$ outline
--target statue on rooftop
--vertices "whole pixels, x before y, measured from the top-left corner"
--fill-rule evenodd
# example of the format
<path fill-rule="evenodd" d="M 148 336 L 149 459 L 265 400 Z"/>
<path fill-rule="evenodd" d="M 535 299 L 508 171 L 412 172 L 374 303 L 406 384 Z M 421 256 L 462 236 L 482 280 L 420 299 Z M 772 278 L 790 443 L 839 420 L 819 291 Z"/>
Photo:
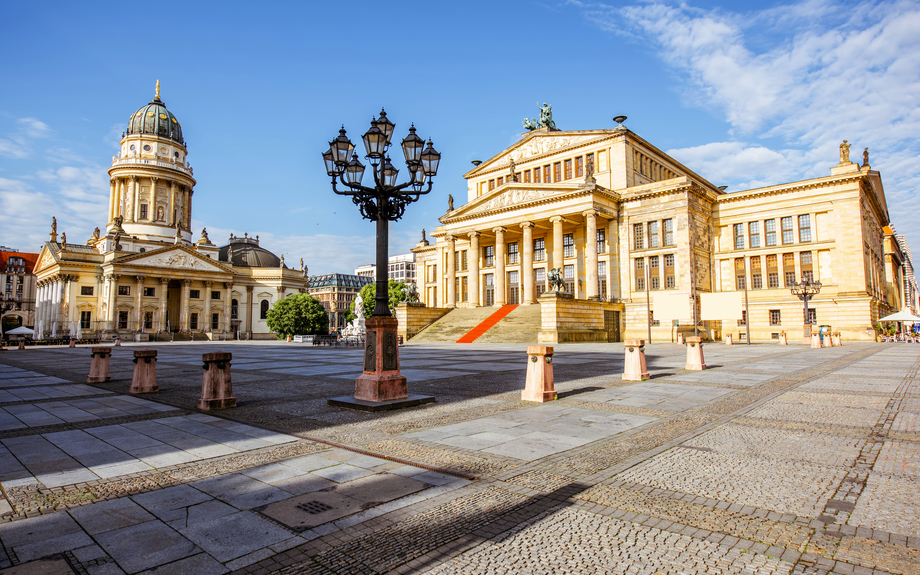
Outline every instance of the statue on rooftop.
<path fill-rule="evenodd" d="M 449 194 L 448 197 L 448 212 L 453 211 L 454 209 L 454 200 L 451 194 Z"/>
<path fill-rule="evenodd" d="M 863 166 L 868 166 L 869 164 L 869 151 L 867 146 L 864 150 L 863 155 Z"/>
<path fill-rule="evenodd" d="M 523 122 L 523 127 L 528 130 L 534 130 L 546 127 L 555 130 L 556 126 L 552 116 L 552 106 L 545 103 L 540 108 L 540 114 L 539 119 L 535 118 L 531 119 L 525 118 Z"/>
<path fill-rule="evenodd" d="M 517 180 L 515 170 L 516 166 L 514 161 L 512 157 L 509 164 L 509 175 L 507 181 L 510 182 L 516 182 Z"/>
<path fill-rule="evenodd" d="M 845 164 L 850 163 L 849 154 L 850 146 L 847 142 L 847 140 L 843 140 L 842 145 L 841 143 L 839 148 L 840 156 L 840 164 Z"/>
<path fill-rule="evenodd" d="M 51 233 L 53 234 L 57 234 L 57 226 L 56 217 L 53 217 L 52 220 L 51 229 L 52 229 Z"/>

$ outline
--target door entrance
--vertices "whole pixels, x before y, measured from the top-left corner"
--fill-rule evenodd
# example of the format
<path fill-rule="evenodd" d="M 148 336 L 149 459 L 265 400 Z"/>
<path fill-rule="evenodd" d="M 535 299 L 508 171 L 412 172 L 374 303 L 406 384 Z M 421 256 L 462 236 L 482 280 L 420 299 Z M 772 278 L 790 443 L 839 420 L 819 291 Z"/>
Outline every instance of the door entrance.
<path fill-rule="evenodd" d="M 520 303 L 519 271 L 512 271 L 508 273 L 508 305 L 519 305 Z"/>
<path fill-rule="evenodd" d="M 617 342 L 621 341 L 620 336 L 620 311 L 614 311 L 604 310 L 604 320 L 605 330 L 607 333 L 607 342 Z"/>
<path fill-rule="evenodd" d="M 494 281 L 494 274 L 485 274 L 485 282 L 484 305 L 489 308 L 495 304 Z"/>

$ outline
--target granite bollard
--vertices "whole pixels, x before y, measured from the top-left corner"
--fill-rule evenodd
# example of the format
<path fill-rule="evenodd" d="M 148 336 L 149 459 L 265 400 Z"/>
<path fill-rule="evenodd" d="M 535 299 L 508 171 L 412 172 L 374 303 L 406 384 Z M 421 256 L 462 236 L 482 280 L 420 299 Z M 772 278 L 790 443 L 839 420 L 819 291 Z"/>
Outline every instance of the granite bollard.
<path fill-rule="evenodd" d="M 557 395 L 554 389 L 554 382 L 552 361 L 554 351 L 553 347 L 542 345 L 532 345 L 527 348 L 528 358 L 525 385 L 521 398 L 525 401 L 544 402 L 556 400 Z"/>
<path fill-rule="evenodd" d="M 624 343 L 625 348 L 624 369 L 622 379 L 626 381 L 643 381 L 650 378 L 648 371 L 644 350 L 645 340 L 626 340 Z"/>
<path fill-rule="evenodd" d="M 724 337 L 724 341 L 725 345 L 733 345 L 733 334 L 731 333 L 726 333 Z"/>
<path fill-rule="evenodd" d="M 841 332 L 835 332 L 832 336 L 832 345 L 835 346 L 842 346 L 842 336 Z"/>
<path fill-rule="evenodd" d="M 87 383 L 94 383 L 111 381 L 109 368 L 110 364 L 110 359 L 112 351 L 111 347 L 106 346 L 92 347 L 92 358 L 89 375 L 88 374 Z"/>
<path fill-rule="evenodd" d="M 24 340 L 20 340 L 18 343 L 18 350 L 25 350 L 25 342 Z"/>
<path fill-rule="evenodd" d="M 702 345 L 702 339 L 698 336 L 687 337 L 687 358 L 685 368 L 687 370 L 705 370 L 706 366 L 704 360 Z"/>
<path fill-rule="evenodd" d="M 74 348 L 76 347 L 75 340 L 74 338 L 70 338 L 69 341 L 69 348 Z"/>
<path fill-rule="evenodd" d="M 230 370 L 232 354 L 228 352 L 213 352 L 202 355 L 204 374 L 203 372 L 202 393 L 201 398 L 198 402 L 198 408 L 202 410 L 212 410 L 236 407 L 236 400 L 232 393 L 231 376 Z"/>
<path fill-rule="evenodd" d="M 811 348 L 822 348 L 822 344 L 819 332 L 813 332 L 811 335 Z"/>
<path fill-rule="evenodd" d="M 145 349 L 147 350 L 134 350 L 134 361 L 135 366 L 133 374 L 132 383 L 128 391 L 133 394 L 157 392 L 159 388 L 156 382 L 156 370 L 157 350 Z"/>
<path fill-rule="evenodd" d="M 684 337 L 682 333 L 678 333 L 677 336 L 677 343 L 682 345 L 682 344 L 686 343 L 684 341 Z"/>
<path fill-rule="evenodd" d="M 783 330 L 779 335 L 779 345 L 788 345 L 788 342 L 786 334 Z"/>

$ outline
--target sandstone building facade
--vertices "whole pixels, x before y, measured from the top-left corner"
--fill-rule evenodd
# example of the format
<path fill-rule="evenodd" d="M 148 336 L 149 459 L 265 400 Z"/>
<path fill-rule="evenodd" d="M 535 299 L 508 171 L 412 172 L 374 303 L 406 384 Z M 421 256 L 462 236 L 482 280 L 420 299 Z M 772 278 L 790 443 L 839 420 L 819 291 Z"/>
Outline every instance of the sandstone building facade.
<path fill-rule="evenodd" d="M 98 228 L 86 242 L 67 242 L 66 233 L 58 234 L 55 221 L 34 270 L 38 281 L 36 322 L 42 322 L 44 333 L 50 333 L 54 324 L 64 334 L 77 322 L 84 333 L 90 332 L 104 337 L 138 335 L 138 339 L 169 333 L 215 338 L 240 337 L 273 338 L 264 319 L 272 303 L 290 294 L 307 291 L 306 271 L 287 268 L 282 259 L 259 245 L 258 237 L 231 237 L 225 246 L 213 245 L 204 229 L 194 241 L 191 226 L 195 178 L 186 157 L 187 150 L 180 123 L 159 98 L 159 83 L 155 99 L 132 114 L 110 170 L 110 199 L 103 233 Z"/>
<path fill-rule="evenodd" d="M 751 340 L 775 340 L 782 331 L 800 335 L 804 321 L 802 303 L 789 292 L 791 283 L 809 278 L 823 282 L 821 293 L 810 303 L 809 322 L 841 331 L 846 339 L 872 339 L 876 319 L 905 305 L 892 258 L 898 242 L 885 240 L 889 216 L 880 174 L 865 161 L 860 165 L 849 160 L 849 148 L 842 147 L 839 162 L 823 177 L 728 194 L 621 124 L 616 129 L 568 131 L 540 128 L 524 134 L 521 140 L 467 173 L 467 203 L 445 213 L 432 235 L 435 243 L 421 242 L 415 249 L 420 297 L 428 307 L 459 308 L 515 304 L 544 306 L 541 341 L 615 340 L 646 337 L 651 323 L 652 340 L 673 342 L 678 331 L 693 332 L 693 321 L 655 321 L 651 293 L 676 293 L 698 303 L 700 294 L 748 289 Z M 702 335 L 712 338 L 744 334 L 746 318 L 739 321 L 698 321 Z M 547 295 L 550 268 L 561 268 L 570 301 Z"/>

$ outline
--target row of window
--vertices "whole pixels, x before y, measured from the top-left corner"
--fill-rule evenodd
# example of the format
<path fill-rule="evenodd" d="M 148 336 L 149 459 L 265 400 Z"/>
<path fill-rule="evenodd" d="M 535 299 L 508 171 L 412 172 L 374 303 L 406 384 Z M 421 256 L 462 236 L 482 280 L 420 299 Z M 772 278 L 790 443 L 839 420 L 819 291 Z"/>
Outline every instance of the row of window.
<path fill-rule="evenodd" d="M 675 262 L 675 254 L 665 254 L 662 257 L 657 255 L 648 257 L 648 270 L 646 270 L 646 257 L 635 258 L 636 280 L 636 291 L 645 291 L 646 287 L 646 279 L 648 279 L 648 285 L 650 290 L 657 290 L 662 289 L 662 267 L 664 278 L 664 289 L 676 289 Z"/>
<path fill-rule="evenodd" d="M 780 225 L 779 236 L 784 246 L 795 243 L 795 223 L 797 219 L 799 243 L 812 242 L 812 229 L 810 215 L 804 214 L 796 217 L 790 216 L 780 218 Z M 746 249 L 746 243 L 749 248 L 761 248 L 761 221 L 755 221 L 746 223 L 733 224 L 733 249 Z M 776 219 L 763 220 L 763 245 L 768 247 L 777 245 L 777 236 Z M 747 228 L 747 243 L 745 239 L 745 228 Z"/>
<path fill-rule="evenodd" d="M 796 282 L 795 253 L 784 253 L 782 257 L 782 270 L 779 266 L 780 260 L 777 254 L 765 255 L 763 262 L 760 256 L 750 256 L 751 289 L 764 289 L 764 275 L 762 263 L 766 264 L 766 288 L 780 288 L 780 273 L 782 273 L 783 287 L 792 287 Z M 809 251 L 799 253 L 799 260 L 802 281 L 813 281 L 814 276 L 813 267 L 813 254 Z M 735 271 L 736 289 L 746 289 L 747 271 L 745 265 L 745 258 L 736 258 L 734 263 Z"/>
<path fill-rule="evenodd" d="M 781 325 L 781 310 L 769 310 L 769 325 L 774 326 Z M 813 308 L 808 308 L 808 319 L 806 323 L 814 325 L 817 325 L 817 311 Z M 740 321 L 738 325 L 744 325 Z"/>
<path fill-rule="evenodd" d="M 651 221 L 643 223 L 638 223 L 633 225 L 634 249 L 657 248 L 661 246 L 671 246 L 675 245 L 673 219 L 665 219 L 661 221 Z"/>
<path fill-rule="evenodd" d="M 117 286 L 117 294 L 120 296 L 131 296 L 131 286 Z M 94 286 L 81 286 L 81 291 L 80 295 L 85 296 L 90 296 L 94 295 Z M 143 287 L 143 295 L 146 297 L 156 297 L 156 287 Z M 190 299 L 201 299 L 200 290 L 196 289 L 189 289 L 189 295 Z M 211 291 L 211 299 L 219 300 L 221 297 L 221 291 Z M 169 295 L 167 290 L 167 299 Z"/>
<path fill-rule="evenodd" d="M 12 283 L 17 283 L 21 284 L 24 283 L 24 276 L 19 276 L 7 275 L 6 277 L 6 281 L 7 285 L 14 284 Z M 18 278 L 18 282 L 14 282 L 14 278 Z"/>
<path fill-rule="evenodd" d="M 516 270 L 507 271 L 509 304 L 519 304 L 523 289 L 520 283 L 520 272 Z M 547 268 L 538 268 L 533 270 L 534 278 L 535 295 L 538 296 L 547 291 Z M 468 281 L 468 276 L 455 277 L 455 291 L 458 302 L 469 302 Z M 601 298 L 606 298 L 607 290 L 607 262 L 598 262 L 598 292 Z M 485 294 L 485 306 L 494 305 L 494 274 L 484 274 Z M 574 294 L 575 274 L 575 265 L 563 265 L 563 276 L 566 286 L 566 291 Z"/>
<path fill-rule="evenodd" d="M 129 315 L 129 311 L 118 311 L 118 329 L 124 330 L 128 329 Z M 82 329 L 89 329 L 91 326 L 91 311 L 82 311 L 80 323 Z M 143 322 L 143 328 L 146 330 L 152 330 L 154 326 L 153 312 L 145 312 Z M 199 329 L 199 314 L 196 312 L 191 312 L 189 318 L 189 328 L 193 330 Z M 216 330 L 220 329 L 219 313 L 211 313 L 211 329 Z"/>
<path fill-rule="evenodd" d="M 571 179 L 584 177 L 586 165 L 594 163 L 595 157 L 594 152 L 585 155 L 560 161 L 515 173 L 515 179 L 520 182 L 529 183 L 553 183 Z M 497 178 L 488 180 L 488 187 L 489 191 L 501 186 L 506 182 L 504 177 Z"/>
<path fill-rule="evenodd" d="M 574 233 L 563 234 L 563 257 L 568 258 L 575 257 L 575 250 Z M 538 238 L 533 240 L 534 244 L 534 261 L 546 261 L 545 238 Z M 510 265 L 519 263 L 519 242 L 508 242 L 507 247 L 507 261 Z M 596 232 L 596 249 L 599 254 L 606 253 L 606 230 L 599 228 Z M 494 267 L 495 246 L 484 246 L 484 267 Z M 456 252 L 456 254 L 463 254 L 454 258 L 463 258 L 454 262 L 462 263 L 462 267 L 457 266 L 457 270 L 467 270 L 466 251 Z"/>

